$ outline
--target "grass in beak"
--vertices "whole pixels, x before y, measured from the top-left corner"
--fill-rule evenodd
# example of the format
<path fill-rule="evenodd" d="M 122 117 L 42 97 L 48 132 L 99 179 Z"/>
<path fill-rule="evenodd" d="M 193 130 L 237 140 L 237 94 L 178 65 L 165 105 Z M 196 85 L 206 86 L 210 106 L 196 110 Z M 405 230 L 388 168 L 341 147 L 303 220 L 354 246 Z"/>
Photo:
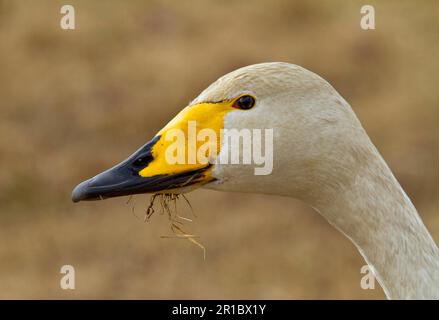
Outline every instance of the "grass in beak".
<path fill-rule="evenodd" d="M 196 217 L 189 201 L 183 194 L 166 193 L 162 194 L 153 194 L 150 199 L 149 205 L 145 211 L 144 222 L 148 222 L 156 211 L 155 206 L 157 201 L 161 209 L 160 215 L 167 214 L 168 219 L 172 233 L 173 231 L 173 236 L 161 236 L 161 238 L 169 238 L 186 239 L 194 244 L 203 250 L 203 258 L 206 259 L 206 249 L 196 238 L 200 237 L 196 235 L 187 233 L 183 228 L 184 226 L 184 222 L 192 222 L 192 219 L 179 215 L 177 209 L 177 201 L 183 198 L 190 209 L 193 216 Z M 133 214 L 138 218 L 134 211 L 134 205 L 132 209 Z M 127 204 L 131 201 L 131 197 L 127 200 Z"/>

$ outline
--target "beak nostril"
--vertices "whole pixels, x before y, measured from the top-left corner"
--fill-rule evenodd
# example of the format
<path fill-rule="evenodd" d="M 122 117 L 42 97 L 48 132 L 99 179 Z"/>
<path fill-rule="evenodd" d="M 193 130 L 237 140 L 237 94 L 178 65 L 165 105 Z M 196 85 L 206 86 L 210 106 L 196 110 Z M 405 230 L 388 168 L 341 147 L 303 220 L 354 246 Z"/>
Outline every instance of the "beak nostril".
<path fill-rule="evenodd" d="M 136 167 L 144 167 L 150 163 L 153 159 L 151 155 L 144 155 L 139 157 L 133 162 L 133 165 Z"/>

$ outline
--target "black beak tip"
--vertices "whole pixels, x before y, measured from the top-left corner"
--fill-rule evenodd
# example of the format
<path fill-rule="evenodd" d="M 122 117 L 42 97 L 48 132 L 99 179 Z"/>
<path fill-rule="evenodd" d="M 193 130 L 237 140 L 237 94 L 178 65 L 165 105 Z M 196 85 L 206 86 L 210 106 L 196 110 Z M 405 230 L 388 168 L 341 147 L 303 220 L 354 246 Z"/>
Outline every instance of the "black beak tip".
<path fill-rule="evenodd" d="M 87 189 L 88 181 L 84 181 L 76 186 L 74 189 L 72 193 L 72 200 L 75 204 L 76 203 L 87 198 Z"/>

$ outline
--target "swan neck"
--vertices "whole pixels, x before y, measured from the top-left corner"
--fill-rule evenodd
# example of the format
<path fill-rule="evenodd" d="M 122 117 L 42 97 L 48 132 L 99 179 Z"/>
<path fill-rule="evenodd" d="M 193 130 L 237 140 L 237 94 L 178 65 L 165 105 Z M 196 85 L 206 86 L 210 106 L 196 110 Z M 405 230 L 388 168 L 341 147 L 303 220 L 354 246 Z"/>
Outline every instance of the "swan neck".
<path fill-rule="evenodd" d="M 434 241 L 422 221 L 412 203 L 378 152 L 377 150 L 369 160 L 358 169 L 354 179 L 345 185 L 341 184 L 340 189 L 330 192 L 316 203 L 315 207 L 333 225 L 351 239 L 374 272 L 377 279 L 383 288 L 388 298 L 395 299 L 410 299 L 439 298 L 439 251 Z"/>

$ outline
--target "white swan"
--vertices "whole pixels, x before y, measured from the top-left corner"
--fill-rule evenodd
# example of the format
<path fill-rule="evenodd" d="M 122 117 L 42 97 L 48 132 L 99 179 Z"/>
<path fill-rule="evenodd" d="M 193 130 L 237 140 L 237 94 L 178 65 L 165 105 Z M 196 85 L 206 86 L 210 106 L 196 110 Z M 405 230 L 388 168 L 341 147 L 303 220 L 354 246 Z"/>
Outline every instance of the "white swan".
<path fill-rule="evenodd" d="M 439 298 L 439 250 L 417 213 L 413 205 L 374 146 L 347 102 L 323 79 L 310 71 L 295 65 L 284 63 L 263 63 L 242 68 L 223 76 L 207 88 L 148 143 L 122 163 L 77 186 L 73 192 L 73 201 L 88 200 L 146 192 L 186 192 L 200 186 L 223 191 L 264 193 L 288 196 L 303 200 L 316 210 L 354 243 L 368 264 L 372 266 L 378 280 L 388 298 L 400 299 L 421 298 Z M 169 164 L 164 159 L 164 154 L 169 143 L 164 139 L 165 133 L 174 128 L 184 129 L 190 119 L 197 121 L 198 129 L 211 128 L 218 132 L 225 128 L 274 129 L 273 172 L 269 175 L 254 175 L 253 167 L 246 165 Z M 255 105 L 249 98 L 242 107 L 237 100 L 244 95 L 254 97 Z M 226 150 L 219 144 L 219 159 L 224 156 Z"/>

